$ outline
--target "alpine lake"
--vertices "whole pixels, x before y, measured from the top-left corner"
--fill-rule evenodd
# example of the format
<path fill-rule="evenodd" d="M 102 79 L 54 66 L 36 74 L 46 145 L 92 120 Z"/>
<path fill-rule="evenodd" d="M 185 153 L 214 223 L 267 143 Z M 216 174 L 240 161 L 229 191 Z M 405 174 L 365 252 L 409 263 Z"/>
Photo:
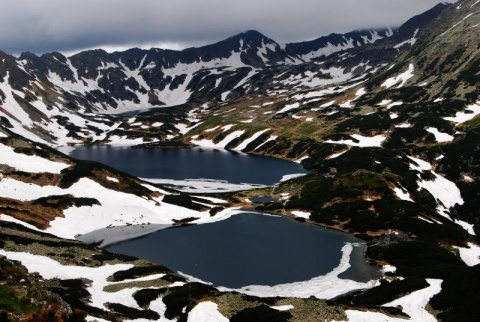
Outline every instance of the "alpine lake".
<path fill-rule="evenodd" d="M 368 264 L 364 256 L 366 249 L 364 242 L 351 235 L 287 218 L 246 211 L 224 220 L 208 224 L 167 227 L 143 236 L 107 245 L 105 249 L 118 253 L 142 258 L 213 284 L 230 288 L 239 288 L 251 285 L 276 285 L 304 281 L 327 274 L 339 266 L 343 254 L 342 249 L 346 243 L 354 245 L 349 261 L 350 267 L 338 275 L 339 278 L 365 282 L 378 278 L 379 269 Z M 244 154 L 195 148 L 161 149 L 135 148 L 116 146 L 81 146 L 69 153 L 72 157 L 80 159 L 98 161 L 141 178 L 158 179 L 167 179 L 172 182 L 186 180 L 212 180 L 232 184 L 244 184 L 272 186 L 278 183 L 284 175 L 307 173 L 300 164 L 277 159 L 253 156 Z"/>

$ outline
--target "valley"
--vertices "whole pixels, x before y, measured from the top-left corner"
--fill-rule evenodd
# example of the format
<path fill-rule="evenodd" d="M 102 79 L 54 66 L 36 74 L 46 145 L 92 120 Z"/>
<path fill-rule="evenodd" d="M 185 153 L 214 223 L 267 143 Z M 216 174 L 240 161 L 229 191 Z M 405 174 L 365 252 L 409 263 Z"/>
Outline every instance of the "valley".
<path fill-rule="evenodd" d="M 282 45 L 253 29 L 208 46 L 181 50 L 137 49 L 111 53 L 98 49 L 83 52 L 67 57 L 57 52 L 39 55 L 27 52 L 16 57 L 0 52 L 0 281 L 0 321 L 33 320 L 49 315 L 72 321 L 208 321 L 271 321 L 474 321 L 479 312 L 480 262 L 480 191 L 479 187 L 480 133 L 479 1 L 461 0 L 456 3 L 443 3 L 397 27 L 328 35 L 312 41 Z M 132 251 L 125 255 L 111 253 L 124 243 L 145 240 L 140 247 L 184 253 L 168 244 L 180 241 L 153 241 L 165 231 L 214 228 L 249 216 L 250 212 L 266 214 L 265 218 L 287 220 L 294 224 L 348 237 L 336 247 L 328 270 L 293 280 L 227 286 L 187 272 L 180 273 L 160 260 L 154 265 Z M 353 269 L 382 271 L 359 281 L 346 273 L 354 262 Z M 310 252 L 321 251 L 325 243 L 307 240 Z M 226 247 L 225 252 L 242 251 L 236 246 Z M 248 226 L 256 229 L 264 224 L 251 221 Z M 282 231 L 269 226 L 264 234 Z"/>

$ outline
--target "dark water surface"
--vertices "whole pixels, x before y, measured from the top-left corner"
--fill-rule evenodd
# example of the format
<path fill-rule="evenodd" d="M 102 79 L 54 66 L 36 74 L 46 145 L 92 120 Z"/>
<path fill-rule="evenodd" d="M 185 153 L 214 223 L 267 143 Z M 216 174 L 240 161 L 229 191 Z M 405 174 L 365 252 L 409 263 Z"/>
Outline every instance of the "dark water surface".
<path fill-rule="evenodd" d="M 278 183 L 284 175 L 308 172 L 299 164 L 278 159 L 254 156 L 232 152 L 209 150 L 204 150 L 197 148 L 164 149 L 158 148 L 152 149 L 111 146 L 81 146 L 69 153 L 73 158 L 98 161 L 141 178 L 155 178 L 180 180 L 187 179 L 205 179 L 224 180 L 234 184 L 245 183 L 271 185 Z"/>
<path fill-rule="evenodd" d="M 307 280 L 330 272 L 339 265 L 342 254 L 341 250 L 345 243 L 359 243 L 359 240 L 350 235 L 295 221 L 291 219 L 245 213 L 220 222 L 193 226 L 164 229 L 142 237 L 125 241 L 105 247 L 110 251 L 139 257 L 212 283 L 217 286 L 236 288 L 249 285 L 273 285 Z M 124 147 L 98 146 L 77 147 L 71 154 L 74 158 L 98 161 L 139 177 L 181 180 L 186 179 L 207 179 L 222 180 L 237 184 L 242 183 L 269 185 L 277 184 L 284 175 L 306 172 L 300 164 L 281 160 L 220 151 L 204 150 L 197 148 L 169 149 L 148 149 Z M 365 282 L 375 277 L 375 270 L 366 264 L 363 254 L 365 247 L 354 247 L 351 259 L 352 267 L 338 277 Z"/>
<path fill-rule="evenodd" d="M 110 251 L 142 258 L 212 283 L 217 286 L 236 288 L 249 285 L 273 285 L 305 280 L 329 273 L 339 265 L 342 255 L 341 248 L 347 243 L 357 243 L 361 241 L 350 235 L 300 222 L 287 218 L 267 216 L 253 213 L 244 213 L 216 223 L 165 229 L 146 236 L 105 247 Z M 339 277 L 365 282 L 374 278 L 375 270 L 366 264 L 363 255 L 364 247 L 355 247 L 351 259 L 352 267 Z"/>

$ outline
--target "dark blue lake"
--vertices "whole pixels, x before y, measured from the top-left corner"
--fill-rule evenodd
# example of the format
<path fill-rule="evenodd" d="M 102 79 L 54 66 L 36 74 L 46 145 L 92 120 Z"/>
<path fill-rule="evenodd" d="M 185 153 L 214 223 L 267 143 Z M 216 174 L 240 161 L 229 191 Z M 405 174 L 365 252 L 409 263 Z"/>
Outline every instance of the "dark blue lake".
<path fill-rule="evenodd" d="M 285 218 L 275 217 L 249 213 L 244 213 L 216 223 L 163 229 L 142 237 L 121 242 L 106 247 L 109 251 L 140 257 L 212 283 L 217 286 L 236 288 L 249 285 L 274 285 L 306 280 L 329 273 L 339 265 L 345 243 L 357 243 L 362 242 L 350 235 Z M 190 179 L 210 179 L 227 181 L 234 184 L 243 183 L 270 185 L 277 184 L 284 175 L 307 172 L 299 164 L 276 159 L 259 157 L 222 151 L 202 150 L 197 148 L 175 149 L 141 149 L 126 147 L 96 146 L 86 146 L 75 149 L 71 154 L 75 158 L 99 161 L 139 177 L 179 180 Z M 350 260 L 352 266 L 338 277 L 364 282 L 376 277 L 377 271 L 366 263 L 364 255 L 365 246 L 354 247 Z"/>
<path fill-rule="evenodd" d="M 308 172 L 299 164 L 278 159 L 254 156 L 232 152 L 209 150 L 197 148 L 163 149 L 148 149 L 113 146 L 94 146 L 80 146 L 70 153 L 73 158 L 98 161 L 141 178 L 155 178 L 179 180 L 190 179 L 203 179 L 224 180 L 234 184 L 245 183 L 272 185 L 279 182 L 284 175 Z"/>
<path fill-rule="evenodd" d="M 307 280 L 330 272 L 339 265 L 342 254 L 341 250 L 345 243 L 357 243 L 362 241 L 350 235 L 300 222 L 288 218 L 267 216 L 253 213 L 243 213 L 219 222 L 208 224 L 164 229 L 143 237 L 114 244 L 106 247 L 110 251 L 142 258 L 212 283 L 217 286 L 236 288 L 249 285 L 274 285 Z M 338 277 L 364 282 L 375 279 L 377 270 L 367 264 L 363 255 L 366 246 L 355 246 L 350 261 L 352 267 Z"/>

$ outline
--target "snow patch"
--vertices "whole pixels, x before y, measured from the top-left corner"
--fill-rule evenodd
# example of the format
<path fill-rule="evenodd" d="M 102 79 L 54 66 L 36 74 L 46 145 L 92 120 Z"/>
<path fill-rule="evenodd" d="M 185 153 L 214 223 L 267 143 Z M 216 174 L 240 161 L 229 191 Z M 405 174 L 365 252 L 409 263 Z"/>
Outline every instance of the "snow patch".
<path fill-rule="evenodd" d="M 350 135 L 352 137 L 356 140 L 360 141 L 359 142 L 355 142 L 352 140 L 344 140 L 336 141 L 330 140 L 324 141 L 327 143 L 336 144 L 340 144 L 359 147 L 381 147 L 383 142 L 386 140 L 386 137 L 382 135 L 378 135 L 373 137 L 368 137 L 356 134 Z"/>
<path fill-rule="evenodd" d="M 456 123 L 464 123 L 471 120 L 480 114 L 480 101 L 476 103 L 468 106 L 467 107 L 465 112 L 457 112 L 455 117 L 445 117 L 442 119 Z"/>
<path fill-rule="evenodd" d="M 247 146 L 258 138 L 264 133 L 270 130 L 271 129 L 267 129 L 257 132 L 249 138 L 245 140 L 239 145 L 235 148 L 232 150 L 241 151 L 247 147 Z"/>
<path fill-rule="evenodd" d="M 230 142 L 244 134 L 245 130 L 237 130 L 227 135 L 223 140 L 218 143 L 215 143 L 211 140 L 206 139 L 198 140 L 191 140 L 191 144 L 192 143 L 199 146 L 204 148 L 217 149 L 225 149 L 225 148 Z"/>
<path fill-rule="evenodd" d="M 49 173 L 60 174 L 61 171 L 70 166 L 64 163 L 51 161 L 34 155 L 27 155 L 20 153 L 15 152 L 14 149 L 1 143 L 0 144 L 0 163 L 8 166 L 20 171 L 32 173 L 42 173 L 44 172 Z"/>
<path fill-rule="evenodd" d="M 306 175 L 306 173 L 298 173 L 296 174 L 285 175 L 281 178 L 280 182 L 284 182 L 290 180 L 301 177 Z"/>
<path fill-rule="evenodd" d="M 477 245 L 472 243 L 468 243 L 468 248 L 466 247 L 453 247 L 459 250 L 460 257 L 467 265 L 471 267 L 480 264 L 480 246 Z"/>
<path fill-rule="evenodd" d="M 291 215 L 292 214 L 296 217 L 308 219 L 310 218 L 311 214 L 310 212 L 296 211 L 291 211 Z"/>
<path fill-rule="evenodd" d="M 411 198 L 410 194 L 403 188 L 395 187 L 393 190 L 398 198 L 401 200 L 410 201 L 410 202 L 414 202 Z"/>
<path fill-rule="evenodd" d="M 293 109 L 299 108 L 300 107 L 300 103 L 296 102 L 298 103 L 288 104 L 290 105 L 285 105 L 284 108 L 283 108 L 277 112 L 277 114 L 284 113 Z"/>
<path fill-rule="evenodd" d="M 188 317 L 188 322 L 228 322 L 229 320 L 221 314 L 218 310 L 218 306 L 216 303 L 205 301 L 198 304 L 189 312 Z"/>
<path fill-rule="evenodd" d="M 413 64 L 409 64 L 409 66 L 408 70 L 401 74 L 388 79 L 380 86 L 386 87 L 387 89 L 392 87 L 393 86 L 398 84 L 397 88 L 400 88 L 404 86 L 406 82 L 414 76 L 413 71 L 414 73 L 414 66 Z"/>
<path fill-rule="evenodd" d="M 271 308 L 278 311 L 289 311 L 295 308 L 294 307 L 293 305 L 284 305 L 282 306 L 270 306 L 270 308 Z"/>
<path fill-rule="evenodd" d="M 307 298 L 311 296 L 321 299 L 331 299 L 340 295 L 357 290 L 366 289 L 374 287 L 377 281 L 373 280 L 366 283 L 362 283 L 337 277 L 351 266 L 349 262 L 351 253 L 353 249 L 353 244 L 347 243 L 342 249 L 342 257 L 338 266 L 331 272 L 323 276 L 316 277 L 306 281 L 297 282 L 272 286 L 266 286 L 258 285 L 246 286 L 239 289 L 231 289 L 223 287 L 217 288 L 221 291 L 235 291 L 249 295 L 263 297 L 292 297 Z"/>
<path fill-rule="evenodd" d="M 454 137 L 450 135 L 447 133 L 440 132 L 437 128 L 430 127 L 426 129 L 427 132 L 432 133 L 435 137 L 436 141 L 440 143 L 445 142 L 450 142 L 454 140 Z"/>

